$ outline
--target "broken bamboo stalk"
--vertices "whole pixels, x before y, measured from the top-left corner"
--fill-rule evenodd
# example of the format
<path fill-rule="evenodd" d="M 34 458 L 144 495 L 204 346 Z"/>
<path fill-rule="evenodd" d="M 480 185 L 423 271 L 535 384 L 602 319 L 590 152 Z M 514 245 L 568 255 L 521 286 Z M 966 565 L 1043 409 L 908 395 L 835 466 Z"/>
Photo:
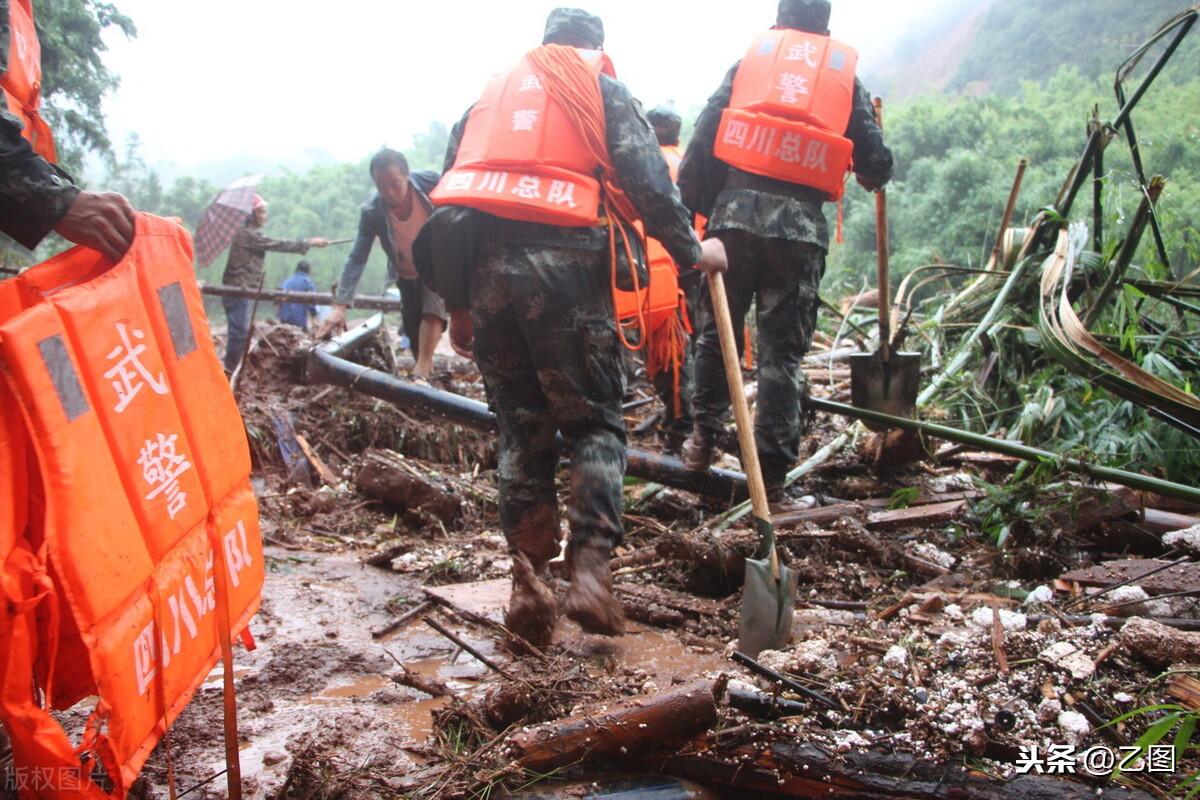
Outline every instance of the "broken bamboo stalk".
<path fill-rule="evenodd" d="M 569 764 L 632 753 L 640 753 L 684 742 L 712 726 L 717 722 L 717 702 L 724 692 L 727 678 L 723 676 L 716 679 L 699 681 L 646 698 L 637 698 L 572 717 L 518 731 L 508 739 L 508 747 L 516 764 L 522 768 L 544 773 Z"/>
<path fill-rule="evenodd" d="M 1200 489 L 1119 469 L 1100 466 L 1007 440 L 996 439 L 934 423 L 898 417 L 810 396 L 807 401 L 815 410 L 856 419 L 873 421 L 886 426 L 913 430 L 935 438 L 962 443 L 982 451 L 999 453 L 1028 461 L 1057 463 L 1068 469 L 1083 473 L 1101 481 L 1115 483 L 1192 502 L 1200 502 Z"/>
<path fill-rule="evenodd" d="M 785 481 L 785 486 L 789 486 L 802 477 L 810 473 L 830 459 L 835 454 L 856 439 L 858 434 L 857 426 L 854 430 L 844 432 L 819 450 L 799 466 L 787 474 Z M 751 502 L 747 500 L 733 507 L 717 520 L 713 528 L 714 532 L 722 532 L 751 513 L 752 507 Z"/>
<path fill-rule="evenodd" d="M 1155 176 L 1147 187 L 1125 238 L 1117 255 L 1109 265 L 1109 272 L 1095 300 L 1084 315 L 1083 322 L 1085 328 L 1091 328 L 1123 279 L 1127 269 L 1132 262 L 1160 195 L 1165 187 L 1165 180 L 1160 176 Z"/>

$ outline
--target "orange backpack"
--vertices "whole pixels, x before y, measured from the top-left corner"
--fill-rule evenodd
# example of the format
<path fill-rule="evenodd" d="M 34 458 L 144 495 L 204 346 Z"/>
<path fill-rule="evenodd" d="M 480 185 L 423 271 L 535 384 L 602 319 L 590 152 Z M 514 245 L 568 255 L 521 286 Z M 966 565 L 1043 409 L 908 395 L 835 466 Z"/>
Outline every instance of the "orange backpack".
<path fill-rule="evenodd" d="M 31 0 L 10 0 L 10 29 L 11 33 L 7 69 L 0 77 L 0 86 L 9 111 L 24 123 L 22 133 L 36 152 L 52 163 L 56 162 L 56 151 L 50 128 L 40 115 L 41 89 L 40 49 L 34 22 Z"/>
<path fill-rule="evenodd" d="M 0 360 L 4 381 L 0 422 L 0 480 L 20 482 L 23 462 L 29 479 L 28 512 L 0 516 L 0 583 L 7 601 L 0 633 L 0 716 L 10 731 L 18 769 L 44 775 L 57 770 L 53 786 L 29 787 L 23 797 L 124 797 L 150 753 L 223 653 L 227 661 L 232 635 L 252 646 L 246 626 L 258 607 L 264 574 L 256 501 L 249 483 L 250 459 L 242 422 L 209 336 L 201 297 L 193 275 L 190 237 L 175 223 L 140 213 L 131 249 L 115 266 L 93 251 L 78 247 L 0 285 Z M 74 747 L 48 711 L 68 708 L 91 694 L 99 697 L 80 746 Z M 117 789 L 114 795 L 101 794 L 90 775 L 98 761 Z"/>
<path fill-rule="evenodd" d="M 652 336 L 680 307 L 682 295 L 679 288 L 677 266 L 667 251 L 658 240 L 645 236 L 643 227 L 640 221 L 637 225 L 638 232 L 645 240 L 648 266 L 648 286 L 638 292 L 617 290 L 614 297 L 616 314 L 619 323 L 627 323 L 637 318 L 640 305 L 645 316 L 647 330 Z M 677 146 L 662 146 L 662 150 L 673 184 L 678 180 L 678 171 L 682 156 Z"/>
<path fill-rule="evenodd" d="M 844 135 L 853 106 L 857 54 L 852 48 L 829 37 L 791 29 L 775 29 L 758 35 L 740 64 L 734 80 L 730 106 L 724 111 L 714 145 L 714 155 L 728 164 L 751 173 L 817 188 L 836 200 L 843 194 L 845 175 L 851 164 L 853 145 Z"/>
<path fill-rule="evenodd" d="M 593 226 L 599 224 L 600 186 L 595 176 L 600 165 L 589 151 L 582 134 L 542 85 L 545 79 L 525 56 L 512 71 L 493 78 L 470 113 L 453 168 L 446 172 L 430 196 L 435 205 L 456 205 L 470 207 L 507 219 L 561 226 Z M 601 51 L 576 49 L 594 74 L 615 74 L 608 56 Z"/>

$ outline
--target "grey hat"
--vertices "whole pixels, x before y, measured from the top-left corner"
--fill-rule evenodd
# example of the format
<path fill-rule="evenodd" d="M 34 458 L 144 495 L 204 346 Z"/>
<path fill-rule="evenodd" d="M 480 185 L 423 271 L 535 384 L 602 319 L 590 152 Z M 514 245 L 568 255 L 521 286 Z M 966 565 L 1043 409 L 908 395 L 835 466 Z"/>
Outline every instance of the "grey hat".
<path fill-rule="evenodd" d="M 824 35 L 829 33 L 829 21 L 831 13 L 831 5 L 829 0 L 779 0 L 776 27 L 794 29 Z"/>
<path fill-rule="evenodd" d="M 600 18 L 581 9 L 571 8 L 556 8 L 548 15 L 542 44 L 560 44 L 583 47 L 591 49 L 599 49 L 603 46 L 605 37 L 603 24 Z"/>

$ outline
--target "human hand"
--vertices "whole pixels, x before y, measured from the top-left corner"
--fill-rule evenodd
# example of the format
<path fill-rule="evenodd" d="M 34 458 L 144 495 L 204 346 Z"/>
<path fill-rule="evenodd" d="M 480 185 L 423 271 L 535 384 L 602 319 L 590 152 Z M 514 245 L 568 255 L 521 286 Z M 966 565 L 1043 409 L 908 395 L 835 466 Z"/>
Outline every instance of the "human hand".
<path fill-rule="evenodd" d="M 314 336 L 318 340 L 326 338 L 331 335 L 341 333 L 346 330 L 346 320 L 347 306 L 334 304 L 328 317 L 318 327 Z"/>
<path fill-rule="evenodd" d="M 326 239 L 318 237 L 308 239 L 308 243 L 310 247 L 323 248 L 329 246 L 330 242 Z"/>
<path fill-rule="evenodd" d="M 728 264 L 726 252 L 723 242 L 716 238 L 709 238 L 701 242 L 702 253 L 700 259 L 694 267 L 708 274 L 725 272 L 728 268 Z"/>
<path fill-rule="evenodd" d="M 473 344 L 474 346 L 473 326 L 470 311 L 466 309 L 450 309 L 449 337 L 452 348 L 457 354 L 470 360 L 474 360 Z"/>
<path fill-rule="evenodd" d="M 107 260 L 115 263 L 123 257 L 133 240 L 135 211 L 126 198 L 116 193 L 102 193 L 80 191 L 65 215 L 53 229 L 67 241 L 99 251 Z"/>

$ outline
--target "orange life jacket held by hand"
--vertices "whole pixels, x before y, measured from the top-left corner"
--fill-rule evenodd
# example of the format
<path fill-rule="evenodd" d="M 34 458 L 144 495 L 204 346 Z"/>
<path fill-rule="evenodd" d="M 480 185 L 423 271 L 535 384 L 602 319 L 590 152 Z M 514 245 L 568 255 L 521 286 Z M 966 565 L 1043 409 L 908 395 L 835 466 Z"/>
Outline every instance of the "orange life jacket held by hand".
<path fill-rule="evenodd" d="M 31 0 L 10 0 L 10 38 L 7 68 L 0 78 L 0 87 L 9 111 L 23 123 L 22 133 L 37 153 L 52 163 L 56 162 L 56 150 L 49 126 L 40 115 L 41 87 L 40 48 L 34 23 Z"/>
<path fill-rule="evenodd" d="M 474 208 L 507 219 L 563 226 L 591 226 L 599 224 L 600 186 L 596 176 L 600 164 L 586 144 L 582 133 L 545 88 L 546 78 L 526 55 L 511 71 L 493 78 L 470 113 L 453 168 L 444 175 L 430 196 L 435 205 L 456 205 Z M 610 60 L 602 51 L 576 50 L 597 78 L 601 73 L 616 77 Z"/>
<path fill-rule="evenodd" d="M 757 36 L 740 64 L 734 80 L 730 106 L 724 111 L 714 145 L 714 155 L 723 161 L 746 172 L 820 189 L 837 201 L 844 191 L 845 175 L 851 165 L 853 145 L 844 135 L 853 106 L 857 54 L 854 49 L 829 37 L 792 29 L 773 29 Z"/>

